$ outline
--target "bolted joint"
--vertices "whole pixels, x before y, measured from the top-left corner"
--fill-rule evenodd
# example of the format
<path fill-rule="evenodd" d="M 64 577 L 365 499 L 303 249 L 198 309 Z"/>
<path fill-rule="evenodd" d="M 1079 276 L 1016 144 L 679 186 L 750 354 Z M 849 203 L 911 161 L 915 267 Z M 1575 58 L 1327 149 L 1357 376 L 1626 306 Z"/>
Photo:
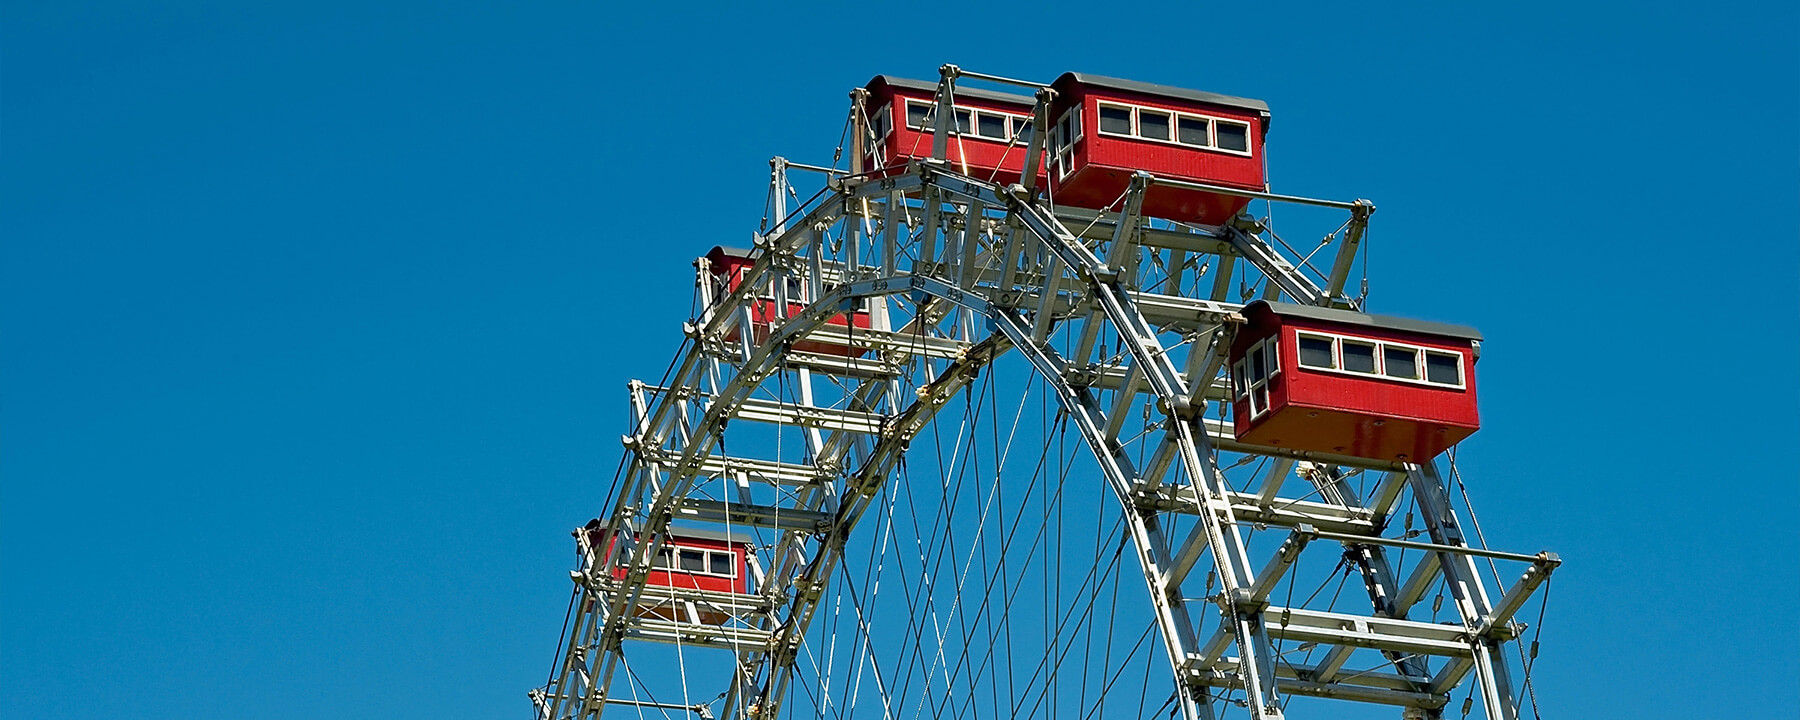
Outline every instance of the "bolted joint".
<path fill-rule="evenodd" d="M 1187 396 L 1176 396 L 1168 402 L 1167 410 L 1168 414 L 1185 422 L 1193 422 L 1201 419 L 1205 411 L 1205 405 L 1204 401 L 1198 403 L 1194 402 Z M 1205 428 L 1198 428 L 1203 432 Z"/>
<path fill-rule="evenodd" d="M 612 651 L 620 648 L 628 627 L 627 616 L 622 612 L 620 615 L 608 623 L 608 632 L 603 635 L 606 646 L 601 651 Z"/>
<path fill-rule="evenodd" d="M 815 601 L 822 596 L 824 588 L 819 584 L 802 578 L 796 578 L 792 583 L 795 596 L 810 601 Z"/>
<path fill-rule="evenodd" d="M 1263 232 L 1266 228 L 1248 213 L 1241 213 L 1228 223 L 1228 227 L 1253 235 Z"/>
<path fill-rule="evenodd" d="M 1250 614 L 1261 613 L 1270 607 L 1269 601 L 1265 599 L 1257 599 L 1249 588 L 1237 588 L 1228 592 L 1219 594 L 1221 607 L 1231 614 L 1240 616 Z"/>

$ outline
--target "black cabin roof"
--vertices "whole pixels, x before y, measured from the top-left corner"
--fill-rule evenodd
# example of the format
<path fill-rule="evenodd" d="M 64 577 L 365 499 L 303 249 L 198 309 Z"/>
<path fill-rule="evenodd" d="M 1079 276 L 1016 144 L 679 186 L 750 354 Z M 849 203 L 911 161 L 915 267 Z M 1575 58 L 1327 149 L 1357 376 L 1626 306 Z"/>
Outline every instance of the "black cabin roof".
<path fill-rule="evenodd" d="M 1031 106 L 1035 104 L 1035 100 L 1029 96 L 972 88 L 957 87 L 955 91 L 956 97 L 980 100 L 1000 104 Z M 871 89 L 882 83 L 898 88 L 935 93 L 939 83 L 887 75 L 879 75 L 871 79 L 867 86 Z"/>
<path fill-rule="evenodd" d="M 1349 310 L 1258 300 L 1244 307 L 1246 316 L 1260 307 L 1277 317 L 1289 317 L 1363 327 L 1380 330 L 1391 330 L 1477 341 L 1482 339 L 1480 332 L 1473 327 L 1390 316 L 1368 314 Z"/>
<path fill-rule="evenodd" d="M 755 538 L 747 533 L 710 528 L 680 526 L 671 524 L 668 530 L 668 536 L 676 540 L 684 538 L 712 540 L 736 544 L 755 544 Z M 597 518 L 589 521 L 584 527 L 585 530 L 592 531 L 605 527 L 605 522 Z M 642 532 L 641 523 L 635 520 L 628 523 L 627 528 L 634 536 Z"/>
<path fill-rule="evenodd" d="M 1265 132 L 1269 123 L 1269 107 L 1265 101 L 1155 84 L 1083 73 L 1069 72 L 1059 77 L 1052 85 L 1059 85 L 1071 82 L 1103 88 L 1230 107 L 1262 114 Z"/>
<path fill-rule="evenodd" d="M 731 258 L 748 259 L 752 257 L 752 251 L 750 250 L 726 246 L 716 246 L 707 253 L 707 257 L 715 262 L 722 258 Z"/>

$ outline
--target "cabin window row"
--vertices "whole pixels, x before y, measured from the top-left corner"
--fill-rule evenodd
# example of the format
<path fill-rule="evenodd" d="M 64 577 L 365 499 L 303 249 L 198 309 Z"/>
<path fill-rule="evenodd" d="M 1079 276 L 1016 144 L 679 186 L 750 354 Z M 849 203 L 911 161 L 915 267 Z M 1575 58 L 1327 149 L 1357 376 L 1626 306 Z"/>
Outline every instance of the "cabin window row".
<path fill-rule="evenodd" d="M 657 570 L 733 578 L 737 576 L 736 567 L 736 555 L 728 551 L 681 547 L 675 548 L 665 547 L 659 550 L 653 561 L 652 569 Z"/>
<path fill-rule="evenodd" d="M 1059 180 L 1067 177 L 1074 169 L 1074 146 L 1082 138 L 1080 112 L 1080 107 L 1075 107 L 1065 112 L 1054 125 L 1047 139 L 1049 162 Z"/>
<path fill-rule="evenodd" d="M 1251 345 L 1245 352 L 1243 357 L 1234 364 L 1232 376 L 1237 399 L 1248 403 L 1252 419 L 1270 410 L 1269 384 L 1272 378 L 1280 372 L 1278 337 L 1270 337 Z"/>
<path fill-rule="evenodd" d="M 954 134 L 1002 142 L 1028 143 L 1031 139 L 1033 130 L 1032 116 L 952 105 L 954 114 Z M 934 118 L 936 106 L 933 102 L 909 99 L 905 101 L 907 126 L 917 131 L 934 132 Z M 889 129 L 885 115 L 887 108 L 883 109 L 875 123 L 876 137 L 885 137 Z"/>
<path fill-rule="evenodd" d="M 1302 368 L 1360 375 L 1380 376 L 1389 379 L 1441 387 L 1462 389 L 1466 385 L 1463 375 L 1463 356 L 1461 352 L 1426 348 L 1407 344 L 1330 334 L 1301 331 L 1298 335 L 1298 365 Z"/>
<path fill-rule="evenodd" d="M 1217 117 L 1119 103 L 1099 102 L 1098 106 L 1099 118 L 1099 132 L 1103 135 L 1122 137 L 1207 149 L 1250 156 L 1249 123 Z"/>

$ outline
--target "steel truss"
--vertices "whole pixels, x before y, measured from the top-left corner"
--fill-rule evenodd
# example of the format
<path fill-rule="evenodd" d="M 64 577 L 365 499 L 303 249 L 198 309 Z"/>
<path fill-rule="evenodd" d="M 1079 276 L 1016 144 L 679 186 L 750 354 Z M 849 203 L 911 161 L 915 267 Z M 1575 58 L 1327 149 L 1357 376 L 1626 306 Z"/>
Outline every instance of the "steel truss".
<path fill-rule="evenodd" d="M 544 720 L 596 717 L 610 703 L 644 706 L 609 694 L 626 642 L 666 642 L 733 653 L 738 669 L 726 687 L 722 712 L 732 717 L 778 717 L 805 635 L 845 550 L 917 433 L 998 357 L 1016 351 L 1054 392 L 1120 504 L 1185 718 L 1211 718 L 1221 697 L 1237 693 L 1253 718 L 1281 718 L 1288 694 L 1406 707 L 1409 717 L 1438 717 L 1471 673 L 1490 720 L 1518 718 L 1519 702 L 1506 658 L 1522 627 L 1512 618 L 1560 563 L 1554 554 L 1518 555 L 1470 547 L 1435 463 L 1398 463 L 1243 445 L 1208 408 L 1228 394 L 1221 370 L 1242 306 L 1226 300 L 1233 263 L 1244 262 L 1268 281 L 1263 296 L 1323 305 L 1349 305 L 1342 291 L 1373 206 L 1224 190 L 1265 199 L 1321 205 L 1350 213 L 1328 273 L 1286 258 L 1271 242 L 1272 232 L 1249 217 L 1218 227 L 1159 222 L 1140 213 L 1144 193 L 1162 180 L 1140 172 L 1113 212 L 1058 209 L 1024 185 L 1002 187 L 960 173 L 943 161 L 917 163 L 881 178 L 861 171 L 831 175 L 828 190 L 788 215 L 788 164 L 778 159 L 771 174 L 780 224 L 757 238 L 758 257 L 742 287 L 716 297 L 705 260 L 696 262 L 703 312 L 685 327 L 687 339 L 665 386 L 630 385 L 634 431 L 623 438 L 629 461 L 606 523 L 610 533 L 639 532 L 615 552 L 584 546 L 574 578 L 581 590 L 560 668 L 549 685 L 531 694 Z M 750 595 L 648 586 L 649 563 L 677 520 L 780 532 L 775 551 L 757 559 Z M 1323 542 L 1359 573 L 1371 604 L 1360 614 L 1275 605 L 1271 595 L 1305 551 Z M 724 429 L 734 421 L 803 428 L 806 463 L 764 459 L 724 443 Z M 1133 411 L 1147 405 L 1156 413 L 1142 428 L 1155 438 L 1147 462 L 1135 462 L 1120 440 Z M 1449 588 L 1458 622 L 1452 625 L 1409 619 L 1409 612 L 1436 587 Z M 779 312 L 800 301 L 805 309 L 778 320 L 759 343 L 749 312 L 758 292 L 772 292 Z M 1218 464 L 1221 452 L 1269 459 L 1256 487 L 1230 481 Z M 1484 583 L 1477 558 L 1522 562 L 1528 569 L 1502 593 Z M 1409 491 L 1430 542 L 1385 536 Z M 1287 538 L 1266 558 L 1253 557 L 1244 534 L 1264 527 L 1287 528 Z M 946 119 L 958 77 L 979 77 L 946 65 L 936 117 Z M 1288 641 L 1321 649 L 1318 662 L 1296 664 L 1275 649 Z M 871 307 L 870 329 L 828 324 L 828 318 L 858 307 Z M 1211 288 L 1186 283 L 1191 258 L 1218 266 Z M 800 341 L 858 348 L 858 358 L 797 352 Z M 1386 667 L 1351 672 L 1345 667 L 1360 648 L 1379 652 Z M 1391 552 L 1421 552 L 1409 577 L 1398 577 Z M 845 389 L 839 402 L 816 403 L 814 386 L 827 381 Z M 735 496 L 707 497 L 694 491 L 701 480 L 735 486 Z M 1382 478 L 1365 498 L 1345 478 L 1353 473 Z M 934 152 L 941 160 L 954 136 L 940 119 Z M 928 367 L 926 381 L 905 393 L 899 380 Z M 853 94 L 857 139 L 866 135 L 860 95 Z M 1045 128 L 1049 90 L 1039 87 L 1038 127 Z M 697 622 L 701 612 L 732 618 L 722 625 Z M 1203 591 L 1193 572 L 1211 558 Z M 1111 357 L 1100 347 L 1107 336 L 1122 350 Z M 1075 338 L 1071 348 L 1056 348 L 1057 334 Z M 1041 132 L 1027 158 L 1041 157 Z M 1209 634 L 1198 619 L 1217 615 Z M 1177 534 L 1172 518 L 1191 518 Z"/>

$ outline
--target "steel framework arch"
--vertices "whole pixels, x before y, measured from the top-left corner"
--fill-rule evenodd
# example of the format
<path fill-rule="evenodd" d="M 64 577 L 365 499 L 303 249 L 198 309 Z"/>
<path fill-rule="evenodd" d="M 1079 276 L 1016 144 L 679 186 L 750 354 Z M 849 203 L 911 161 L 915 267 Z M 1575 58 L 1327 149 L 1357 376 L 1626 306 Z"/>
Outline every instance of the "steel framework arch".
<path fill-rule="evenodd" d="M 1211 717 L 1232 694 L 1252 718 L 1279 718 L 1290 694 L 1395 705 L 1421 717 L 1438 716 L 1472 671 L 1489 718 L 1517 718 L 1519 706 L 1505 647 L 1521 630 L 1512 617 L 1559 563 L 1552 554 L 1516 555 L 1469 547 L 1435 464 L 1391 463 L 1241 445 L 1206 408 L 1227 393 L 1219 374 L 1240 307 L 1224 300 L 1232 265 L 1241 260 L 1268 282 L 1265 295 L 1321 304 L 1338 301 L 1372 205 L 1321 203 L 1349 213 L 1332 271 L 1313 279 L 1273 248 L 1271 231 L 1249 218 L 1219 228 L 1162 223 L 1141 214 L 1142 195 L 1158 179 L 1140 173 L 1112 213 L 1058 209 L 1023 186 L 999 187 L 932 162 L 885 177 L 838 173 L 809 204 L 758 238 L 759 256 L 739 288 L 716 296 L 703 259 L 695 282 L 705 310 L 685 328 L 688 340 L 663 387 L 633 383 L 627 473 L 605 522 L 612 536 L 636 538 L 617 549 L 583 547 L 576 572 L 578 601 L 558 672 L 532 697 L 546 720 L 597 716 L 610 702 L 748 717 L 779 717 L 811 623 L 852 536 L 922 428 L 1002 355 L 1016 350 L 1056 398 L 1090 450 L 1123 516 L 1183 717 Z M 652 587 L 649 566 L 676 521 L 765 529 L 779 536 L 752 592 L 739 594 Z M 721 704 L 624 700 L 608 693 L 628 640 L 727 650 L 734 659 Z M 1271 597 L 1312 541 L 1339 542 L 1344 563 L 1360 573 L 1371 603 L 1365 616 L 1271 603 Z M 804 446 L 803 463 L 725 453 L 725 432 L 733 420 L 796 429 Z M 1525 563 L 1520 579 L 1493 601 L 1475 558 Z M 1407 619 L 1409 611 L 1436 587 L 1451 594 L 1457 625 Z M 1220 452 L 1268 460 L 1258 483 L 1233 482 L 1219 464 Z M 1204 266 L 1194 273 L 1194 298 L 1183 294 L 1190 256 L 1212 255 L 1221 267 L 1208 297 L 1198 297 Z M 1271 525 L 1289 530 L 1258 567 L 1244 535 Z M 1413 542 L 1410 511 L 1399 538 L 1389 526 L 1407 494 L 1432 542 Z M 1139 435 L 1149 460 L 1134 461 L 1121 438 L 1139 407 L 1147 408 Z M 1275 647 L 1286 640 L 1329 650 L 1318 663 L 1293 663 Z M 758 340 L 751 306 L 768 294 L 782 317 Z M 869 306 L 874 326 L 867 331 L 828 323 L 829 317 Z M 798 352 L 802 341 L 857 349 L 847 357 Z M 1204 593 L 1192 593 L 1192 570 L 1209 556 L 1213 565 Z M 787 164 L 777 159 L 771 183 L 777 199 L 788 196 Z M 731 613 L 727 624 L 698 623 L 697 604 Z M 1311 490 L 1298 498 L 1281 494 L 1290 472 L 1306 479 Z M 1210 636 L 1196 620 L 1196 601 L 1218 611 Z M 1380 656 L 1376 669 L 1344 671 L 1358 652 Z M 1373 492 L 1359 493 L 1348 480 L 1381 474 Z M 939 102 L 948 105 L 957 71 L 947 68 Z M 695 490 L 701 480 L 732 487 L 716 497 Z M 1406 550 L 1421 551 L 1404 579 L 1399 574 Z M 814 386 L 824 377 L 837 395 L 827 402 Z M 1121 352 L 1094 356 L 1109 336 Z M 908 398 L 901 379 L 923 374 Z"/>

